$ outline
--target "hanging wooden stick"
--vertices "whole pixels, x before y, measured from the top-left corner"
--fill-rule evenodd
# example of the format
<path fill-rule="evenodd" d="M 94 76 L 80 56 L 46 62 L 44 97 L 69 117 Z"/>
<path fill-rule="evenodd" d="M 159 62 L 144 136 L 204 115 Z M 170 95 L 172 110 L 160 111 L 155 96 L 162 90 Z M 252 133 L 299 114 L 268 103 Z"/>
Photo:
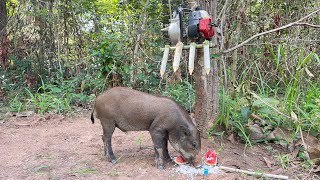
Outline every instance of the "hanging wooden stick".
<path fill-rule="evenodd" d="M 204 44 L 204 68 L 207 75 L 209 74 L 210 70 L 210 56 L 209 45 L 209 41 L 205 40 L 203 44 Z"/>
<path fill-rule="evenodd" d="M 189 73 L 191 76 L 194 69 L 195 51 L 196 53 L 196 42 L 195 44 L 194 42 L 190 44 L 189 59 L 188 65 L 189 71 Z"/>
<path fill-rule="evenodd" d="M 183 43 L 182 42 L 178 42 L 176 45 L 176 49 L 174 57 L 173 65 L 173 69 L 175 73 L 177 71 L 179 67 L 180 61 L 182 54 Z"/>
<path fill-rule="evenodd" d="M 168 59 L 169 51 L 169 47 L 171 46 L 167 45 L 166 44 L 165 49 L 163 55 L 162 64 L 161 62 L 160 74 L 162 78 L 165 72 Z"/>

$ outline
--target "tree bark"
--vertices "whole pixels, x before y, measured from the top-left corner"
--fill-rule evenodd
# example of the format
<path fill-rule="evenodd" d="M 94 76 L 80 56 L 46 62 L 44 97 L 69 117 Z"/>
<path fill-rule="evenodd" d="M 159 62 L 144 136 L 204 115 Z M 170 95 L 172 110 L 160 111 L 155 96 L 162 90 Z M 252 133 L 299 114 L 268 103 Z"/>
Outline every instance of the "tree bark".
<path fill-rule="evenodd" d="M 4 28 L 6 27 L 7 23 L 7 15 L 6 0 L 0 0 L 0 40 L 4 32 Z"/>
<path fill-rule="evenodd" d="M 197 53 L 197 57 L 195 61 L 195 88 L 196 94 L 195 113 L 195 117 L 197 121 L 197 125 L 202 137 L 204 138 L 208 138 L 208 132 L 217 116 L 218 112 L 218 104 L 219 100 L 218 96 L 219 82 L 218 75 L 217 60 L 211 60 L 211 64 L 210 73 L 206 76 L 203 65 L 203 49 L 198 49 Z M 216 9 L 217 5 L 217 1 L 215 0 L 208 1 L 202 0 L 200 4 L 204 10 L 206 10 L 212 17 L 214 20 L 217 16 L 217 12 Z M 217 45 L 217 39 L 213 37 L 213 42 Z M 218 50 L 214 50 L 214 54 L 215 52 Z"/>
<path fill-rule="evenodd" d="M 0 0 L 0 59 L 4 70 L 6 70 L 7 69 L 9 64 L 8 63 L 8 38 L 5 32 L 5 28 L 7 24 L 8 19 L 7 16 L 6 0 Z"/>
<path fill-rule="evenodd" d="M 232 83 L 236 83 L 237 76 L 238 60 L 238 50 L 235 50 L 232 55 L 231 62 L 232 75 L 231 80 Z M 241 30 L 241 18 L 239 13 L 237 16 L 236 27 L 235 33 L 234 31 L 233 33 L 233 38 L 232 38 L 235 42 L 235 44 L 238 44 L 240 42 L 241 38 L 240 34 Z M 237 1 L 235 5 L 235 9 L 240 9 L 240 13 L 243 12 L 244 12 L 244 4 L 243 0 L 239 1 Z M 234 94 L 234 88 L 231 88 L 232 92 L 230 93 Z"/>
<path fill-rule="evenodd" d="M 56 71 L 56 69 L 53 63 L 53 60 L 55 52 L 55 37 L 53 27 L 54 20 L 53 13 L 53 6 L 54 0 L 50 0 L 49 3 L 49 19 L 50 17 L 49 24 L 49 30 L 50 36 L 49 34 L 48 41 L 50 42 L 47 42 L 50 50 L 48 54 L 49 66 L 51 68 L 48 68 L 49 74 L 50 77 L 51 75 L 51 71 L 54 72 Z"/>
<path fill-rule="evenodd" d="M 44 71 L 45 67 L 45 53 L 46 29 L 46 21 L 43 17 L 39 16 L 35 17 L 38 19 L 39 19 L 39 31 L 38 29 L 39 38 L 38 43 L 39 47 L 39 51 L 37 56 L 38 60 L 38 73 L 41 77 L 45 77 Z M 39 4 L 34 3 L 35 7 L 37 5 L 39 9 L 38 8 L 39 12 L 45 9 L 46 9 L 46 5 L 44 2 L 40 2 Z"/>
<path fill-rule="evenodd" d="M 135 45 L 134 49 L 132 62 L 131 65 L 131 69 L 138 63 L 136 62 L 138 57 L 138 51 L 140 44 L 141 38 L 141 34 L 140 32 L 137 36 Z M 141 16 L 142 22 L 142 24 L 138 31 L 143 32 L 145 28 L 145 25 L 147 21 L 147 8 L 149 4 L 149 0 L 147 0 L 143 11 Z M 138 69 L 137 69 L 133 71 L 132 71 L 130 75 L 130 80 L 134 88 L 136 85 L 137 79 L 137 75 Z"/>

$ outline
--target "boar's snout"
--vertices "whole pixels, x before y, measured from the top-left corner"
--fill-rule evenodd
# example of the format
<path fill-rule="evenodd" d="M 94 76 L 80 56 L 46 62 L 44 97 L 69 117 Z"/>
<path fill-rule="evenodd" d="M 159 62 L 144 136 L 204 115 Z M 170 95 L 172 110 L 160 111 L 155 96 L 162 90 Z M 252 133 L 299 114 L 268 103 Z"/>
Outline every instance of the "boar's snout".
<path fill-rule="evenodd" d="M 199 131 L 195 128 L 183 126 L 180 126 L 181 129 L 180 129 L 182 133 L 180 133 L 180 141 L 179 141 L 181 144 L 180 148 L 178 148 L 181 155 L 189 162 L 193 164 L 195 160 L 195 158 L 200 151 L 201 146 L 200 135 Z"/>

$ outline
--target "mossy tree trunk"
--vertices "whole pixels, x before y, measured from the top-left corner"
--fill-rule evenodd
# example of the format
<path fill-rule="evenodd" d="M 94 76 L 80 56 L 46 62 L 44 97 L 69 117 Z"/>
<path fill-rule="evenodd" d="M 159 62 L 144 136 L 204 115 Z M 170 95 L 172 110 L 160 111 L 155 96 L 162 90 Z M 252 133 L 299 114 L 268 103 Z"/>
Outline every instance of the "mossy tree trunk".
<path fill-rule="evenodd" d="M 218 112 L 218 90 L 219 86 L 218 73 L 217 61 L 215 59 L 211 59 L 211 65 L 210 72 L 207 76 L 204 70 L 204 62 L 203 49 L 197 49 L 197 57 L 195 61 L 195 86 L 196 94 L 195 113 L 195 117 L 197 121 L 197 125 L 203 138 L 207 138 L 209 129 L 212 127 L 213 123 L 217 116 Z M 201 7 L 209 13 L 212 17 L 212 19 L 216 19 L 216 11 L 217 1 L 213 0 L 209 2 L 204 0 L 200 2 Z M 217 44 L 216 38 L 213 38 L 213 43 Z M 211 54 L 217 51 L 211 48 Z"/>

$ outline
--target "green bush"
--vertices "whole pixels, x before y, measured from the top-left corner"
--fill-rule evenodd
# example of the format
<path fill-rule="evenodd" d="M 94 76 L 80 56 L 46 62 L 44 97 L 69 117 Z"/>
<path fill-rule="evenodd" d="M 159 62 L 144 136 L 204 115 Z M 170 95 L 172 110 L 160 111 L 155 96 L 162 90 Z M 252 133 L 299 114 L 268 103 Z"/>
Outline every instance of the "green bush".
<path fill-rule="evenodd" d="M 181 81 L 183 82 L 172 84 L 168 84 L 162 94 L 163 96 L 167 96 L 172 98 L 185 108 L 185 109 L 189 111 L 193 106 L 195 102 L 195 91 L 192 85 L 187 81 Z"/>

